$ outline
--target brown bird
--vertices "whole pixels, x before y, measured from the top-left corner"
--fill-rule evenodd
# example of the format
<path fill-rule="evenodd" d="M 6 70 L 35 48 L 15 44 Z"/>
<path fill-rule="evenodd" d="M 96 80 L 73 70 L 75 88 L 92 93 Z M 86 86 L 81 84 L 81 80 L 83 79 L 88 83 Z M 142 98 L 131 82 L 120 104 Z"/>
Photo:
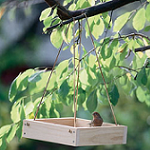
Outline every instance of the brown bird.
<path fill-rule="evenodd" d="M 103 122 L 103 119 L 102 118 L 98 112 L 95 112 L 91 115 L 93 115 L 93 119 L 90 124 L 90 126 L 101 126 Z"/>

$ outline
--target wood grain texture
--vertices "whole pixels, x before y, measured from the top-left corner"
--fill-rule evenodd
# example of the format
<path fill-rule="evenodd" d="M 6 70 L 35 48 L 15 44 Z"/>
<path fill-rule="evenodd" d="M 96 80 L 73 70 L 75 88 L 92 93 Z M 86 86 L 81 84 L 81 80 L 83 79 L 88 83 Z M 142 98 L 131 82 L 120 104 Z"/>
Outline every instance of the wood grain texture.
<path fill-rule="evenodd" d="M 24 119 L 23 126 L 23 137 L 33 139 L 45 141 L 50 142 L 58 143 L 68 145 L 75 145 L 76 137 L 76 135 L 75 132 L 77 130 L 72 127 L 67 126 L 63 125 L 64 126 L 57 124 L 49 123 L 41 121 L 25 120 Z"/>
<path fill-rule="evenodd" d="M 102 126 L 92 127 L 89 126 L 90 120 L 81 119 L 77 118 L 77 127 L 73 127 L 73 118 L 50 118 L 48 119 L 36 119 L 35 121 L 32 119 L 28 119 L 24 120 L 23 125 L 23 137 L 33 139 L 51 142 L 58 143 L 66 145 L 77 146 L 99 145 L 107 145 L 120 144 L 124 144 L 126 143 L 127 133 L 127 127 L 122 125 L 117 126 L 113 124 L 107 123 L 103 123 L 103 125 Z"/>
<path fill-rule="evenodd" d="M 100 127 L 83 128 L 78 128 L 77 131 L 77 146 L 95 145 L 108 145 L 121 144 L 125 144 L 126 142 L 126 134 L 127 128 L 124 126 L 106 126 L 104 125 Z"/>

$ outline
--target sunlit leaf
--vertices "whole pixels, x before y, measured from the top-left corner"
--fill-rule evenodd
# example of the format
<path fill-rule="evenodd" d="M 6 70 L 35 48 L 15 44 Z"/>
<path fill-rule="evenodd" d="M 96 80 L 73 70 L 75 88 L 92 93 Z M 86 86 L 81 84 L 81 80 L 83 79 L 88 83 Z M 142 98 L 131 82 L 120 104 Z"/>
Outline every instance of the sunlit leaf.
<path fill-rule="evenodd" d="M 28 77 L 32 75 L 34 72 L 34 70 L 33 69 L 29 69 L 27 70 L 21 74 L 20 74 L 15 78 L 10 87 L 9 92 L 9 99 L 12 103 L 13 100 L 19 100 L 19 98 L 24 97 L 28 86 Z"/>
<path fill-rule="evenodd" d="M 15 123 L 11 128 L 10 132 L 8 133 L 7 140 L 8 143 L 13 139 L 16 133 L 17 127 L 17 125 Z"/>
<path fill-rule="evenodd" d="M 32 101 L 28 102 L 25 106 L 25 114 L 27 115 L 31 113 L 32 111 L 33 113 L 33 110 L 34 106 Z"/>
<path fill-rule="evenodd" d="M 41 78 L 40 74 L 44 72 L 46 70 L 42 70 L 42 71 L 35 72 L 35 73 L 31 75 L 28 79 L 29 82 L 36 82 L 40 80 Z"/>
<path fill-rule="evenodd" d="M 18 79 L 20 75 L 18 75 L 13 81 L 11 84 L 9 91 L 9 100 L 12 102 L 15 97 L 15 96 L 17 93 L 17 87 L 18 89 L 17 84 L 17 79 Z"/>
<path fill-rule="evenodd" d="M 16 123 L 20 121 L 20 103 L 19 102 L 15 102 L 13 106 L 12 105 L 12 109 L 10 113 L 11 114 L 11 118 L 14 123 Z"/>
<path fill-rule="evenodd" d="M 82 88 L 85 90 L 88 84 L 89 85 L 90 85 L 88 81 L 88 75 L 86 70 L 83 70 L 80 74 L 79 79 L 82 84 Z"/>
<path fill-rule="evenodd" d="M 0 139 L 4 134 L 8 133 L 11 128 L 11 125 L 4 125 L 6 126 L 2 126 L 0 129 Z"/>
<path fill-rule="evenodd" d="M 136 14 L 133 19 L 133 25 L 134 29 L 138 31 L 143 29 L 145 25 L 146 18 L 145 17 L 145 9 L 143 8 L 141 8 Z"/>
<path fill-rule="evenodd" d="M 137 97 L 140 102 L 145 102 L 150 99 L 150 94 L 148 89 L 143 88 L 139 86 L 136 91 L 136 93 Z"/>
<path fill-rule="evenodd" d="M 120 31 L 125 24 L 126 24 L 131 13 L 132 12 L 128 12 L 118 17 L 115 21 L 113 31 L 116 32 Z"/>
<path fill-rule="evenodd" d="M 150 21 L 150 4 L 148 4 L 146 8 L 146 10 L 145 15 L 147 20 Z"/>
<path fill-rule="evenodd" d="M 51 9 L 50 7 L 42 11 L 41 15 L 39 20 L 41 21 L 46 19 L 50 14 L 52 7 Z"/>
<path fill-rule="evenodd" d="M 89 4 L 92 6 L 96 5 L 95 4 L 95 0 L 88 0 Z"/>
<path fill-rule="evenodd" d="M 50 39 L 53 45 L 57 48 L 59 48 L 61 45 L 63 41 L 62 35 L 61 34 L 61 30 L 56 30 L 52 32 L 50 36 Z"/>
<path fill-rule="evenodd" d="M 94 68 L 93 67 L 96 61 L 96 56 L 95 56 L 91 54 L 90 53 L 89 58 L 88 64 L 90 68 Z"/>
<path fill-rule="evenodd" d="M 92 33 L 96 40 L 100 37 L 98 36 L 101 36 L 103 34 L 105 26 L 104 27 L 104 23 L 102 19 L 100 17 L 100 24 L 94 24 L 93 27 Z"/>
<path fill-rule="evenodd" d="M 52 22 L 52 16 L 48 17 L 43 21 L 43 23 L 45 27 L 46 28 L 50 27 L 50 26 Z"/>
<path fill-rule="evenodd" d="M 69 43 L 70 43 L 73 37 L 72 33 L 73 35 L 73 24 L 69 24 L 69 27 L 66 34 L 67 40 Z"/>
<path fill-rule="evenodd" d="M 68 49 L 70 47 L 68 45 L 64 47 L 63 50 L 64 51 Z"/>

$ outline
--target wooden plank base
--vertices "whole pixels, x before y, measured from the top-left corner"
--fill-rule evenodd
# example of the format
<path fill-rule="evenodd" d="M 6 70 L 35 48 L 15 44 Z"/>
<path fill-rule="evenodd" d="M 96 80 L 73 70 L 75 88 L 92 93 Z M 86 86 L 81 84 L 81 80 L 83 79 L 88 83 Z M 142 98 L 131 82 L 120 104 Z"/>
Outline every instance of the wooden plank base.
<path fill-rule="evenodd" d="M 75 118 L 51 118 L 49 119 L 36 119 L 35 121 L 32 119 L 25 119 L 23 122 L 23 137 L 33 139 L 62 144 L 66 145 L 77 146 L 101 145 L 125 144 L 126 144 L 127 132 L 127 127 L 122 125 L 116 125 L 108 123 L 103 123 L 103 125 L 98 127 L 90 127 L 89 124 L 92 121 L 83 119 L 77 118 L 76 122 L 77 126 L 73 127 L 74 120 L 73 119 Z"/>

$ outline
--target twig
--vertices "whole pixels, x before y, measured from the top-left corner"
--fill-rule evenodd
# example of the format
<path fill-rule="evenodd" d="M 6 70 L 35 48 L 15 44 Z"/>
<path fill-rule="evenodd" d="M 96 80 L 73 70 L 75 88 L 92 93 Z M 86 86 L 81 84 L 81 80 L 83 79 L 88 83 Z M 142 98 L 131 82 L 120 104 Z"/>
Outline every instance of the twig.
<path fill-rule="evenodd" d="M 118 67 L 122 69 L 133 71 L 137 73 L 138 71 L 134 69 L 126 67 L 127 66 L 115 66 Z"/>

